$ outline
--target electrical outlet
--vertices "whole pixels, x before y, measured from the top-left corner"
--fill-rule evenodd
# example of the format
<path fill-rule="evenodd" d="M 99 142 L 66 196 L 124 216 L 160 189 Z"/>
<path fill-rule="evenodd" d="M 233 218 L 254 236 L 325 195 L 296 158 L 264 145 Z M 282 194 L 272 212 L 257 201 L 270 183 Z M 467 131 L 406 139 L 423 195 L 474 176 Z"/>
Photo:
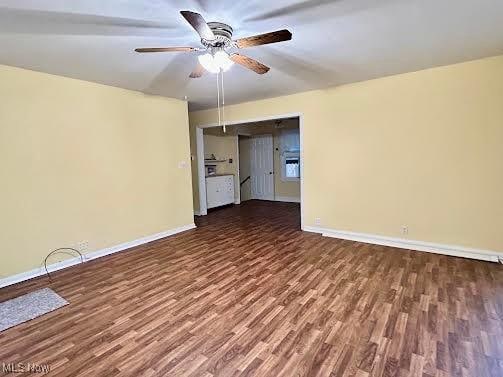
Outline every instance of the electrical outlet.
<path fill-rule="evenodd" d="M 85 240 L 86 241 L 81 241 L 77 243 L 75 248 L 82 253 L 86 252 L 88 250 L 89 246 L 89 241 Z"/>
<path fill-rule="evenodd" d="M 401 228 L 401 232 L 403 235 L 407 235 L 409 233 L 409 229 L 408 226 L 404 225 Z"/>
<path fill-rule="evenodd" d="M 320 226 L 321 224 L 321 218 L 315 218 L 314 221 L 315 225 Z"/>

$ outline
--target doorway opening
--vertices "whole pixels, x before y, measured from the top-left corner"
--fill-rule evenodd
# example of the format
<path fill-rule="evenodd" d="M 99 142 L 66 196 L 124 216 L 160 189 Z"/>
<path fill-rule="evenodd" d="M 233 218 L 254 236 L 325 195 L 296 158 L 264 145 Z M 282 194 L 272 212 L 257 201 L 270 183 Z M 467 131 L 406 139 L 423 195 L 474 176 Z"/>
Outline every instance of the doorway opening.
<path fill-rule="evenodd" d="M 302 147 L 302 114 L 296 114 L 264 119 L 237 122 L 227 125 L 226 131 L 215 125 L 197 127 L 197 150 L 198 162 L 200 215 L 205 216 L 208 210 L 234 204 L 238 205 L 250 201 L 290 202 L 300 204 L 301 222 L 302 228 L 302 202 L 303 170 Z"/>

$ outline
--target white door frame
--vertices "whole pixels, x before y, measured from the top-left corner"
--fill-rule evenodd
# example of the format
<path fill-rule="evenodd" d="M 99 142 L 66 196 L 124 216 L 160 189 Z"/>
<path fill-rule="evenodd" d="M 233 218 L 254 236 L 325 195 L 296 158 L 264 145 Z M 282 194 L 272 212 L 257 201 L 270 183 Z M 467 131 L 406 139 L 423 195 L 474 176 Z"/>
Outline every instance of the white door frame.
<path fill-rule="evenodd" d="M 304 229 L 304 209 L 305 205 L 304 200 L 304 145 L 303 141 L 304 137 L 303 126 L 303 113 L 290 113 L 251 119 L 245 119 L 236 121 L 226 122 L 228 126 L 274 120 L 289 118 L 299 118 L 300 150 L 300 188 L 301 200 L 300 204 L 301 208 L 301 229 Z M 204 124 L 196 126 L 196 142 L 197 156 L 198 176 L 199 198 L 199 214 L 202 216 L 207 215 L 206 190 L 204 156 L 204 138 L 203 129 L 220 126 L 213 122 L 212 124 Z"/>

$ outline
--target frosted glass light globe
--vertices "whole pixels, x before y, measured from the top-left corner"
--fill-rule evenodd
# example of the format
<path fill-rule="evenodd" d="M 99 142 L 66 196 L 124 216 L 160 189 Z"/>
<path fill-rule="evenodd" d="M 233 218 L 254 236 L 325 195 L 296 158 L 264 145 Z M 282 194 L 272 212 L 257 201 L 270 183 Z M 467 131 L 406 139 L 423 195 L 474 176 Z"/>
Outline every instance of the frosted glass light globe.
<path fill-rule="evenodd" d="M 229 56 L 224 50 L 219 50 L 213 55 L 209 53 L 204 54 L 199 56 L 198 59 L 200 63 L 208 72 L 215 73 L 219 73 L 221 68 L 223 71 L 227 71 L 234 63 L 229 57 Z"/>
<path fill-rule="evenodd" d="M 221 68 L 217 65 L 215 60 L 213 56 L 209 53 L 205 54 L 198 57 L 198 59 L 200 63 L 208 72 L 215 73 L 219 73 L 220 69 Z"/>
<path fill-rule="evenodd" d="M 214 58 L 216 65 L 224 71 L 227 71 L 234 63 L 229 57 L 229 56 L 225 51 L 221 50 L 215 53 Z"/>

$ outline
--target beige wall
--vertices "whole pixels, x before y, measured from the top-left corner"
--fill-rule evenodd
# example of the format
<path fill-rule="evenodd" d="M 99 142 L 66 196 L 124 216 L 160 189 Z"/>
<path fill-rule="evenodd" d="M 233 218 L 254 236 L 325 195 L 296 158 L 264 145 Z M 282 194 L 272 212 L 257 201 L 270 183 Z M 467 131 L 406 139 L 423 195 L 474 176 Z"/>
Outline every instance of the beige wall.
<path fill-rule="evenodd" d="M 141 93 L 0 65 L 0 196 L 1 200 L 0 235 L 1 253 L 0 278 L 40 267 L 46 254 L 56 248 L 87 240 L 92 251 L 192 223 L 191 181 L 189 166 L 178 168 L 179 161 L 189 162 L 189 143 L 187 105 L 181 101 L 145 95 Z M 55 257 L 51 262 L 61 260 Z"/>
<path fill-rule="evenodd" d="M 304 200 L 305 225 L 315 226 L 315 218 L 320 218 L 322 227 L 486 249 L 503 253 L 503 147 L 503 56 L 486 59 L 321 90 L 226 107 L 227 121 L 242 121 L 299 112 L 303 114 Z M 216 109 L 190 113 L 192 140 L 196 125 L 215 123 Z M 403 236 L 400 232 L 402 224 L 409 226 L 409 235 Z"/>

